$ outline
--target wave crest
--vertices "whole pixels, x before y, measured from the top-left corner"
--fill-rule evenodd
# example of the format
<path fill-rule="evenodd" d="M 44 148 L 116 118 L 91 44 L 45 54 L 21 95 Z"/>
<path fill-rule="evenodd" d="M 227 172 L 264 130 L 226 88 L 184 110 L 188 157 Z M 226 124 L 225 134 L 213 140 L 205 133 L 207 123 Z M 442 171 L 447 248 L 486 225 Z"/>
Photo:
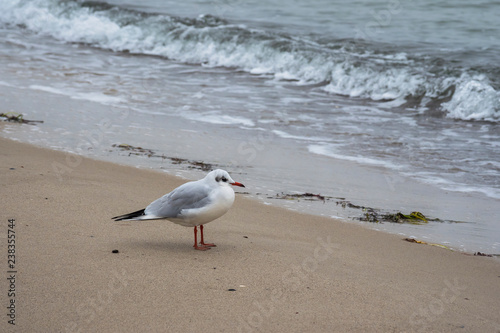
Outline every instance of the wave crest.
<path fill-rule="evenodd" d="M 486 75 L 467 69 L 448 69 L 444 66 L 438 67 L 430 65 L 425 59 L 412 59 L 403 53 L 393 54 L 373 51 L 369 46 L 345 40 L 325 43 L 298 37 L 247 28 L 242 25 L 235 25 L 211 15 L 205 15 L 192 19 L 159 14 L 144 13 L 98 2 L 77 2 L 49 0 L 3 0 L 0 4 L 0 22 L 22 26 L 32 31 L 48 35 L 63 41 L 89 44 L 95 47 L 138 54 L 156 55 L 183 62 L 211 66 L 220 66 L 241 69 L 253 74 L 268 74 L 279 80 L 293 80 L 299 83 L 325 83 L 323 89 L 330 93 L 359 98 L 368 98 L 376 101 L 391 100 L 403 100 L 418 96 L 421 108 L 431 101 L 437 101 L 448 117 L 467 120 L 486 119 L 496 121 L 500 120 L 500 94 L 492 85 Z M 454 90 L 448 98 L 447 93 Z"/>

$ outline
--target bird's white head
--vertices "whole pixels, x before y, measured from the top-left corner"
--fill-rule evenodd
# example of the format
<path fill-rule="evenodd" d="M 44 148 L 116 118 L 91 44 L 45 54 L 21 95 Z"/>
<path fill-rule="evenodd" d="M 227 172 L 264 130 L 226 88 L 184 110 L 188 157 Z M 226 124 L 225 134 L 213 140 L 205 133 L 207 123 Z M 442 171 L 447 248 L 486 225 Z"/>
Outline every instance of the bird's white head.
<path fill-rule="evenodd" d="M 233 185 L 234 186 L 245 187 L 242 183 L 236 182 L 231 178 L 227 171 L 220 169 L 216 169 L 207 174 L 205 178 L 209 180 L 209 181 L 213 181 L 220 185 L 221 186 Z"/>

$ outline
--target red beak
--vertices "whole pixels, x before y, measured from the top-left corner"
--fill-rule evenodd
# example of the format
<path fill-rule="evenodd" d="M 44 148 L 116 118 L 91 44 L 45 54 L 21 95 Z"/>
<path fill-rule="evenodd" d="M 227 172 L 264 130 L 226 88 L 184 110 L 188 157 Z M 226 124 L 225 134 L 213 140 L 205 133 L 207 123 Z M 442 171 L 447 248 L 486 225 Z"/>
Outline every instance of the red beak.
<path fill-rule="evenodd" d="M 235 183 L 229 183 L 234 186 L 245 187 L 244 185 L 238 182 L 233 182 Z"/>

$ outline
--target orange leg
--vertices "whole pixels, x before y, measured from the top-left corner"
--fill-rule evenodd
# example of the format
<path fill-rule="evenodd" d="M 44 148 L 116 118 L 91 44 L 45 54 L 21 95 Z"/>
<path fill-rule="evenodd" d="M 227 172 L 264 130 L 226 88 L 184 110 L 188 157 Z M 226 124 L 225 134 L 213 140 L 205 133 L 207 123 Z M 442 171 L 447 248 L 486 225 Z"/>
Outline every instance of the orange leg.
<path fill-rule="evenodd" d="M 210 249 L 210 247 L 204 244 L 202 243 L 204 242 L 200 242 L 201 246 L 198 245 L 197 238 L 197 228 L 195 225 L 194 230 L 194 243 L 193 247 L 197 250 L 205 251 Z M 201 233 L 202 236 L 201 237 L 203 241 L 203 235 L 201 225 L 200 227 Z"/>
<path fill-rule="evenodd" d="M 203 225 L 200 225 L 201 240 L 200 243 L 201 245 L 209 247 L 216 247 L 216 245 L 211 243 L 204 243 L 203 229 Z"/>

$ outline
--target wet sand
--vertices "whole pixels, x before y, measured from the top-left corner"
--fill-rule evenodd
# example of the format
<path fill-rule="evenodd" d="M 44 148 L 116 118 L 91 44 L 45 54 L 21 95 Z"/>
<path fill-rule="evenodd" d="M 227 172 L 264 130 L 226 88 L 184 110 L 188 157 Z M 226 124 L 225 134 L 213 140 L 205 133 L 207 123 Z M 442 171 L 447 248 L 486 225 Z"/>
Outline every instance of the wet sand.
<path fill-rule="evenodd" d="M 443 223 L 433 222 L 423 225 L 385 223 L 370 226 L 392 233 L 412 236 L 434 243 L 440 243 L 458 250 L 468 252 L 479 251 L 487 253 L 498 253 L 500 245 L 494 235 L 500 234 L 500 225 L 497 221 L 499 200 L 486 197 L 477 193 L 448 191 L 402 175 L 389 169 L 313 154 L 305 146 L 293 144 L 270 131 L 266 132 L 243 130 L 239 126 L 227 125 L 222 127 L 197 121 L 187 121 L 173 117 L 167 117 L 168 121 L 147 117 L 126 107 L 116 107 L 38 90 L 29 90 L 29 99 L 25 88 L 1 87 L 0 94 L 4 99 L 1 112 L 20 112 L 28 119 L 45 121 L 35 126 L 4 123 L 0 136 L 53 149 L 73 152 L 86 156 L 125 165 L 139 166 L 143 168 L 166 169 L 169 173 L 189 179 L 201 178 L 205 174 L 191 165 L 173 163 L 170 157 L 208 163 L 217 168 L 228 168 L 235 177 L 244 177 L 249 185 L 246 191 L 258 200 L 309 214 L 345 219 L 365 216 L 364 212 L 358 209 L 343 208 L 333 200 L 326 204 L 304 200 L 297 201 L 269 199 L 283 193 L 313 193 L 346 200 L 357 206 L 371 207 L 382 212 L 408 214 L 414 211 L 419 211 L 429 218 L 439 218 Z M 151 149 L 155 157 L 121 150 L 116 144 L 126 144 Z M 455 223 L 450 221 L 462 221 L 467 223 Z"/>
<path fill-rule="evenodd" d="M 239 195 L 229 213 L 205 227 L 206 240 L 218 244 L 211 251 L 201 252 L 192 249 L 193 231 L 166 221 L 138 222 L 113 222 L 110 217 L 139 209 L 185 181 L 161 173 L 84 158 L 0 138 L 0 163 L 2 192 L 1 231 L 4 274 L 0 287 L 1 301 L 4 310 L 0 330 L 20 332 L 203 332 L 339 332 L 343 331 L 398 332 L 438 331 L 445 332 L 500 332 L 500 264 L 497 258 L 471 256 L 431 246 L 406 242 L 401 236 L 386 234 L 341 221 L 298 213 L 262 204 Z M 15 219 L 15 273 L 7 273 L 8 219 Z M 7 309 L 13 299 L 15 303 L 15 311 Z M 234 179 L 248 185 L 250 179 Z M 13 286 L 16 296 L 7 296 Z"/>

